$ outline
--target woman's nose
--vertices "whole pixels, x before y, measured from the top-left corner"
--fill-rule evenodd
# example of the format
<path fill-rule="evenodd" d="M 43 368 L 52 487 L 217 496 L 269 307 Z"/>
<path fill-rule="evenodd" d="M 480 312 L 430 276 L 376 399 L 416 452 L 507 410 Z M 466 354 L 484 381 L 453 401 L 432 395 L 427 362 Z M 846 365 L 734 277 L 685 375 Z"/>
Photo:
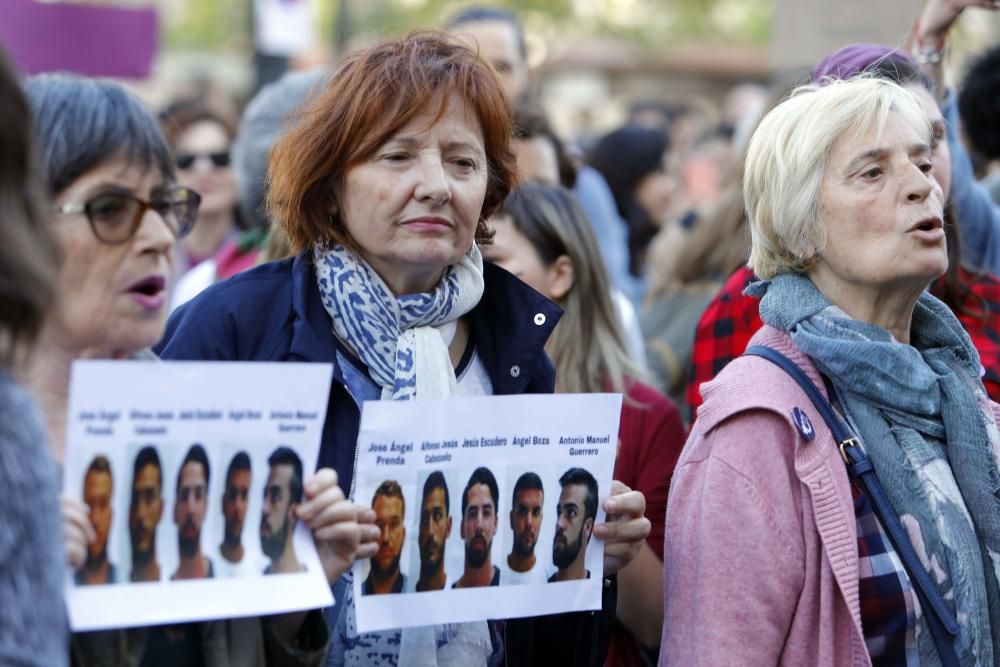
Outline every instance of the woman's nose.
<path fill-rule="evenodd" d="M 940 188 L 933 176 L 924 170 L 919 166 L 914 164 L 911 168 L 907 170 L 906 194 L 907 200 L 921 202 L 927 198 L 935 188 Z"/>
<path fill-rule="evenodd" d="M 451 200 L 451 185 L 446 172 L 446 167 L 441 156 L 428 156 L 420 161 L 418 168 L 420 168 L 419 181 L 415 190 L 416 197 L 422 201 L 430 201 L 439 206 Z"/>
<path fill-rule="evenodd" d="M 148 249 L 163 253 L 172 250 L 177 241 L 175 230 L 167 220 L 159 213 L 149 208 L 145 213 L 136 234 L 136 242 L 142 244 L 144 250 Z"/>

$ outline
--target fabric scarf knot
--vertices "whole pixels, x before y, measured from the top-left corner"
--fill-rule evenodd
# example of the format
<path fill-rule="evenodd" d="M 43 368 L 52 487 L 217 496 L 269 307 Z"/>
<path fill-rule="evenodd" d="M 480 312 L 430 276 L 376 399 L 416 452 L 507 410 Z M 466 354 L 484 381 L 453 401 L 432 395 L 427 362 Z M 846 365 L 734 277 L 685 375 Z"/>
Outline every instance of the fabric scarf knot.
<path fill-rule="evenodd" d="M 367 367 L 371 377 L 382 389 L 382 399 L 404 400 L 448 397 L 454 393 L 456 381 L 447 348 L 455 334 L 458 319 L 473 309 L 482 297 L 484 289 L 482 254 L 474 243 L 472 248 L 459 262 L 448 267 L 433 292 L 396 296 L 374 270 L 351 250 L 338 245 L 326 250 L 315 248 L 314 261 L 318 285 L 324 307 L 332 319 L 335 334 L 348 345 Z"/>
<path fill-rule="evenodd" d="M 745 290 L 749 296 L 761 296 L 760 315 L 764 322 L 788 333 L 795 344 L 832 383 L 843 410 L 871 460 L 877 476 L 922 561 L 962 627 L 954 644 L 962 665 L 994 665 L 1000 656 L 1000 435 L 990 402 L 981 381 L 979 355 L 958 320 L 945 304 L 924 291 L 913 310 L 909 345 L 897 342 L 885 328 L 854 319 L 831 303 L 806 276 L 784 273 L 771 280 L 754 283 Z M 916 636 L 921 665 L 941 664 L 922 615 Z"/>

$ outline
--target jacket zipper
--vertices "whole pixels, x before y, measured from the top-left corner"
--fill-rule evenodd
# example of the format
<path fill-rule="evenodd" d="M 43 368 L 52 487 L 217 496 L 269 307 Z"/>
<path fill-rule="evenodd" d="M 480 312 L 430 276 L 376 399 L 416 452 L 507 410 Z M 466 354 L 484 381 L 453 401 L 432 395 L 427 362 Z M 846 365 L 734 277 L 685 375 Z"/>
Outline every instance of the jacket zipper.
<path fill-rule="evenodd" d="M 361 406 L 359 402 L 350 390 L 345 382 L 343 387 L 357 408 L 359 413 L 359 429 L 356 438 L 352 474 L 352 479 L 348 499 L 353 502 L 355 494 L 359 455 L 360 430 Z"/>

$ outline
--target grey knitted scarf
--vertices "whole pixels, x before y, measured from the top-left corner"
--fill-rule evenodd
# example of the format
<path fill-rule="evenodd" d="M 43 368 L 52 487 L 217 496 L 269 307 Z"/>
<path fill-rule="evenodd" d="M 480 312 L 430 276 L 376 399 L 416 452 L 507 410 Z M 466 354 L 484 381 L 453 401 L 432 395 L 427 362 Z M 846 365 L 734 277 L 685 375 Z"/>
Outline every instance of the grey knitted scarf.
<path fill-rule="evenodd" d="M 850 318 L 844 311 L 832 305 L 807 277 L 786 273 L 770 281 L 754 284 L 747 291 L 761 296 L 760 313 L 763 322 L 789 333 L 795 344 L 831 382 L 873 465 L 879 480 L 921 559 L 957 619 L 961 630 L 954 646 L 963 665 L 992 666 L 1000 655 L 1000 444 L 996 423 L 980 377 L 980 359 L 969 338 L 947 306 L 926 292 L 919 297 L 912 318 L 910 345 L 900 344 L 884 328 Z M 921 666 L 941 664 L 923 617 L 916 628 Z"/>

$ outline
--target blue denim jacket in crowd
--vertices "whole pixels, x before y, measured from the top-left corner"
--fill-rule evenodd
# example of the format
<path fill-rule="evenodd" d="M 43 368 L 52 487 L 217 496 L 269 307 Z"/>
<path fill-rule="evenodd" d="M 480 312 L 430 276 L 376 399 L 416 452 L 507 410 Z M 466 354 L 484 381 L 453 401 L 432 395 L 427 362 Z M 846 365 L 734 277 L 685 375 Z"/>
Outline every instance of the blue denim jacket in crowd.
<path fill-rule="evenodd" d="M 958 134 L 959 123 L 957 97 L 954 91 L 948 91 L 947 96 L 941 106 L 942 114 L 946 121 L 946 131 L 951 157 L 951 198 L 958 218 L 963 265 L 974 272 L 983 270 L 996 276 L 1000 276 L 1000 207 L 993 200 L 988 190 L 976 180 L 971 160 Z"/>

